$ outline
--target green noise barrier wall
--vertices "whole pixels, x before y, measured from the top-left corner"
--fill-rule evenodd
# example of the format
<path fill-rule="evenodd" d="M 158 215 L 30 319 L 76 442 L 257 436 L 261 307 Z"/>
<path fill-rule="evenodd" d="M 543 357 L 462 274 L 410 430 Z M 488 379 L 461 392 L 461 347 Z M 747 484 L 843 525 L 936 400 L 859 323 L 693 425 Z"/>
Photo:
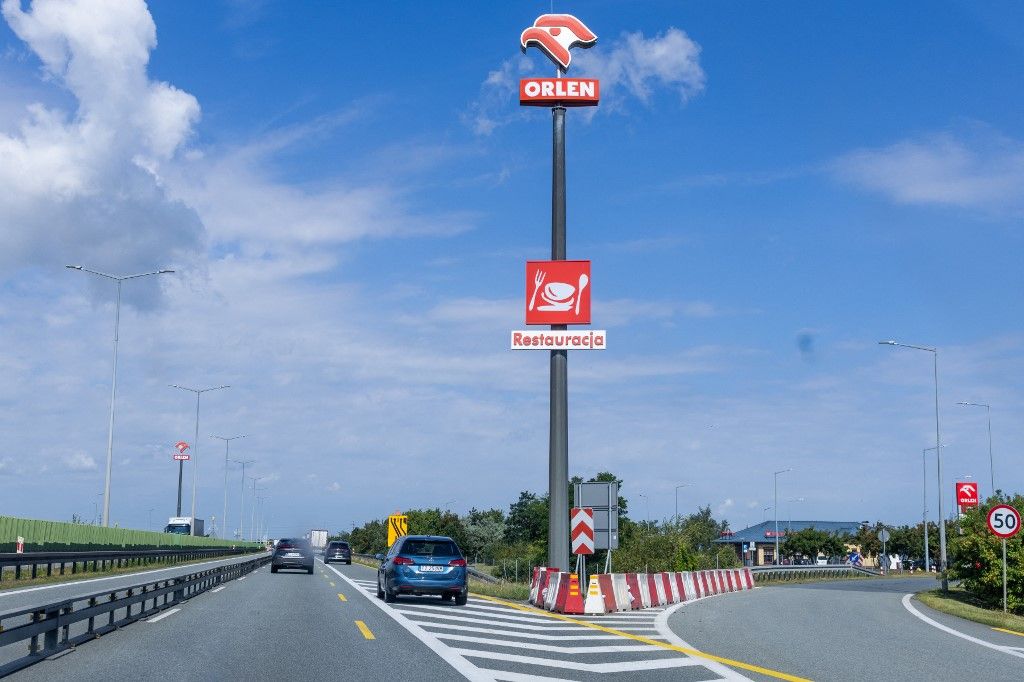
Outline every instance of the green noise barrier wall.
<path fill-rule="evenodd" d="M 24 537 L 24 552 L 61 551 L 139 550 L 149 549 L 206 548 L 238 547 L 255 549 L 261 547 L 260 543 L 244 542 L 208 537 L 194 537 L 177 534 L 117 528 L 112 528 L 83 524 L 25 519 L 5 516 L 0 516 L 0 552 L 16 552 L 17 537 Z"/>

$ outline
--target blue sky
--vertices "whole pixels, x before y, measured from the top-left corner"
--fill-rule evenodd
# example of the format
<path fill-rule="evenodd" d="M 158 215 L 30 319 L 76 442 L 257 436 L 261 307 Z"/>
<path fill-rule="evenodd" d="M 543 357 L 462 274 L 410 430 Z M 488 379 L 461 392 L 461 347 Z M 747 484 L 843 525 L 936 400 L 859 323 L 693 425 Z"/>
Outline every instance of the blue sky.
<path fill-rule="evenodd" d="M 410 506 L 505 507 L 524 489 L 543 491 L 547 483 L 547 356 L 507 350 L 509 329 L 523 327 L 523 262 L 547 256 L 550 230 L 550 114 L 515 102 L 519 77 L 552 72 L 539 53 L 521 54 L 517 37 L 551 2 L 461 3 L 85 2 L 4 0 L 0 40 L 0 425 L 8 444 L 0 458 L 1 513 L 44 518 L 92 517 L 105 459 L 113 303 L 111 287 L 62 268 L 71 261 L 118 273 L 174 266 L 175 276 L 126 284 L 114 450 L 113 521 L 139 527 L 172 511 L 176 478 L 170 446 L 193 435 L 194 402 L 167 384 L 233 386 L 204 398 L 199 451 L 199 514 L 221 515 L 224 449 L 208 435 L 248 434 L 231 452 L 254 460 L 274 533 L 350 525 Z M 969 473 L 990 492 L 984 410 L 958 408 L 956 401 L 991 402 L 997 486 L 1022 490 L 1022 284 L 1024 133 L 1020 122 L 1024 13 L 1016 3 L 863 3 L 555 2 L 554 11 L 574 13 L 599 35 L 597 47 L 575 53 L 571 73 L 602 79 L 602 106 L 568 113 L 568 257 L 593 260 L 593 326 L 609 329 L 609 350 L 570 357 L 570 471 L 587 476 L 608 468 L 623 477 L 636 514 L 669 516 L 678 482 L 682 510 L 708 503 L 737 528 L 758 521 L 772 501 L 771 471 L 794 468 L 780 479 L 780 514 L 809 519 L 913 521 L 921 516 L 921 449 L 935 444 L 930 354 L 877 346 L 883 337 L 938 347 L 947 504 L 953 479 Z M 229 518 L 236 516 L 238 471 L 232 464 Z M 934 515 L 935 477 L 929 460 L 929 493 Z"/>

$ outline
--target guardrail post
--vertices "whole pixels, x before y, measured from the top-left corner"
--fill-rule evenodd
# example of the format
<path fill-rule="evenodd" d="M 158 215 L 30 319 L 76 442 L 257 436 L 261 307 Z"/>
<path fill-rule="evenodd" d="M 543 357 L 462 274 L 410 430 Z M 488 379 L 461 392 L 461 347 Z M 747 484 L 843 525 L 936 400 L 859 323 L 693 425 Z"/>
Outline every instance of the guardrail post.
<path fill-rule="evenodd" d="M 44 653 L 56 650 L 58 637 L 58 618 L 59 612 L 56 608 L 45 612 L 45 621 L 55 621 L 50 628 L 45 631 L 44 638 L 44 646 L 43 651 Z"/>
<path fill-rule="evenodd" d="M 38 638 L 38 634 L 31 636 L 29 647 L 29 654 L 31 655 L 39 653 Z M 44 616 L 44 611 L 37 611 L 32 613 L 31 620 L 33 623 L 41 621 Z"/>

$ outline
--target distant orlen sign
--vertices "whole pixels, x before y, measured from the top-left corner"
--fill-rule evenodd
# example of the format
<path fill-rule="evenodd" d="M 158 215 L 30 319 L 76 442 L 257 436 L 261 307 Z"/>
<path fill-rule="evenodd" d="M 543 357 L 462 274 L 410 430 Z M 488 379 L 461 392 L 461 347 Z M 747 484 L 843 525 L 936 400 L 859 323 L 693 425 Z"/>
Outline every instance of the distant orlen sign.
<path fill-rule="evenodd" d="M 190 455 L 185 453 L 177 453 L 173 455 L 173 460 L 178 461 L 190 461 Z"/>
<path fill-rule="evenodd" d="M 521 106 L 554 106 L 558 105 L 568 107 L 595 106 L 599 104 L 600 90 L 599 81 L 595 79 L 569 78 L 527 78 L 520 81 L 519 97 Z"/>
<path fill-rule="evenodd" d="M 764 533 L 766 538 L 782 537 L 786 534 L 784 530 L 779 532 L 769 530 Z"/>
<path fill-rule="evenodd" d="M 526 311 L 525 320 L 527 325 L 555 325 L 590 324 L 591 317 L 590 261 L 560 261 L 527 261 L 526 266 Z"/>
<path fill-rule="evenodd" d="M 979 503 L 977 484 L 973 482 L 957 482 L 956 486 L 957 502 L 960 507 L 977 507 Z"/>

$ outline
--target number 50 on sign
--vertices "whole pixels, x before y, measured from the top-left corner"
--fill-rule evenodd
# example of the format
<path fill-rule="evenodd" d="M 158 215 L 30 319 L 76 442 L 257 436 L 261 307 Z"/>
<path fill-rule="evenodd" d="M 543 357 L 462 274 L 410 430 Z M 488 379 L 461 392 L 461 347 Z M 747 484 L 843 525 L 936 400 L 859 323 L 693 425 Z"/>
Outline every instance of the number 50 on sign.
<path fill-rule="evenodd" d="M 1005 504 L 1001 504 L 993 507 L 989 512 L 987 518 L 988 527 L 993 534 L 1000 538 L 1005 539 L 1012 537 L 1020 531 L 1021 521 L 1020 513 L 1014 507 Z"/>

